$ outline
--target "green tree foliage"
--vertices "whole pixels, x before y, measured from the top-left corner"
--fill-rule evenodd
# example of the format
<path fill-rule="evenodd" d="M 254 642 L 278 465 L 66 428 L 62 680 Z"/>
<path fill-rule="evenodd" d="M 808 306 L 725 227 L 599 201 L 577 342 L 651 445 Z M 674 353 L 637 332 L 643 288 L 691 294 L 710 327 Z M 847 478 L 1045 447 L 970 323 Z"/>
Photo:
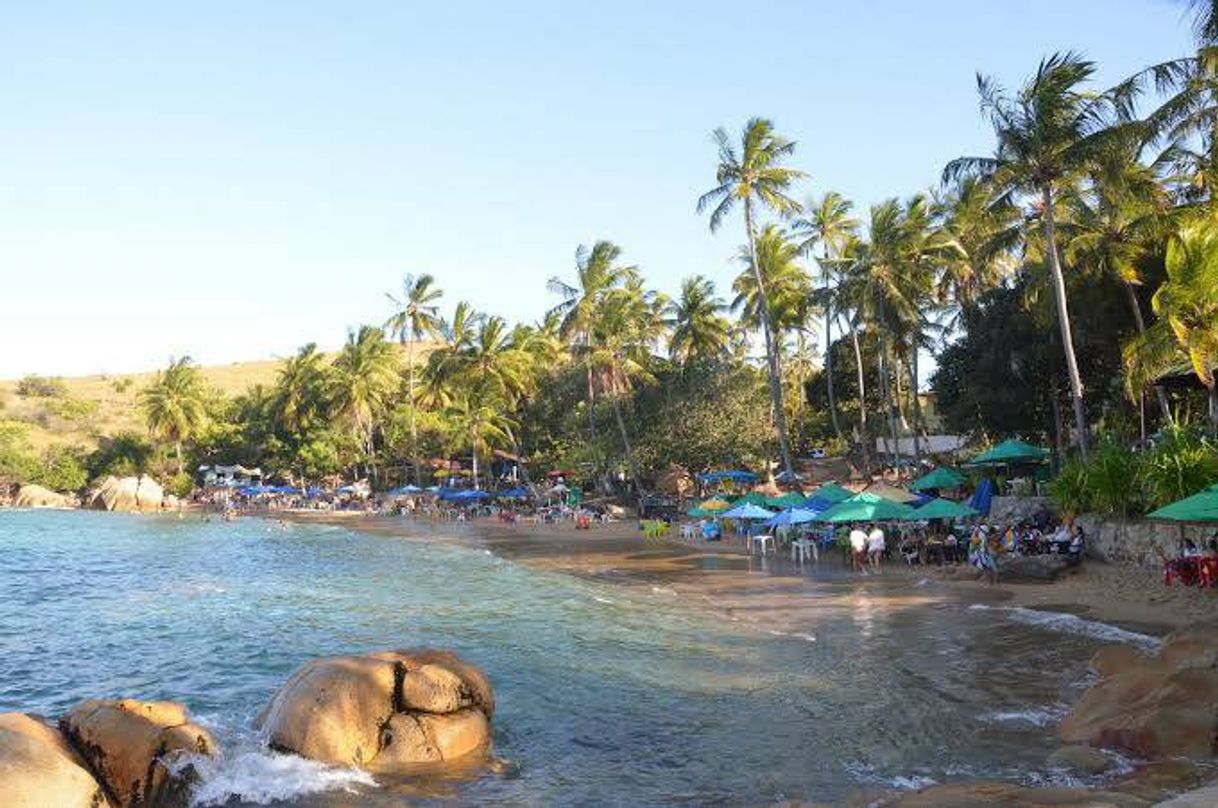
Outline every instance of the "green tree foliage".
<path fill-rule="evenodd" d="M 173 445 L 177 474 L 184 473 L 183 445 L 197 436 L 207 422 L 207 404 L 208 394 L 201 373 L 189 356 L 171 360 L 167 368 L 158 372 L 150 385 L 140 392 L 139 400 L 150 431 L 156 437 Z"/>

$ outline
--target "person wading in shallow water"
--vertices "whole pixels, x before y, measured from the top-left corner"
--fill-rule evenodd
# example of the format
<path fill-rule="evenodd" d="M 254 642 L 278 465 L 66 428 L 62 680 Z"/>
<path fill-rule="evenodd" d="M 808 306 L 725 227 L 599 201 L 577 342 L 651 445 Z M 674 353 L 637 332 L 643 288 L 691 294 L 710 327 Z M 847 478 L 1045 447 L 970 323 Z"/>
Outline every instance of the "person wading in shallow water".
<path fill-rule="evenodd" d="M 878 573 L 880 568 L 882 557 L 886 546 L 885 535 L 879 524 L 873 524 L 868 535 L 867 547 L 869 562 L 874 571 Z"/>
<path fill-rule="evenodd" d="M 868 542 L 868 536 L 857 524 L 850 532 L 849 537 L 851 552 L 852 570 L 865 574 L 866 554 Z"/>

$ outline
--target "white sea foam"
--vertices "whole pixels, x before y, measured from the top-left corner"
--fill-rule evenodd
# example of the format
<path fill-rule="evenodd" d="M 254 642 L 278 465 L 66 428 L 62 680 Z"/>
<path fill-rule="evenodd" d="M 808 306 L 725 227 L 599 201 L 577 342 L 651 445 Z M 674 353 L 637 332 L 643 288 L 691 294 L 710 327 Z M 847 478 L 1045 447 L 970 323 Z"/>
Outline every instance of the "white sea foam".
<path fill-rule="evenodd" d="M 969 608 L 975 610 L 991 610 L 1007 612 L 1014 621 L 1043 628 L 1115 642 L 1127 643 L 1151 651 L 1156 650 L 1162 642 L 1159 638 L 1127 630 L 1102 622 L 1085 619 L 1072 614 L 1037 610 L 1020 607 L 994 607 L 983 604 L 973 604 Z"/>
<path fill-rule="evenodd" d="M 1068 711 L 1067 705 L 1057 704 L 1043 707 L 1010 711 L 992 711 L 981 715 L 977 718 L 984 723 L 1022 724 L 1038 727 L 1045 727 L 1057 723 Z"/>
<path fill-rule="evenodd" d="M 599 596 L 593 596 L 593 599 L 598 602 L 604 604 L 614 604 L 614 601 L 608 598 L 603 597 Z"/>
<path fill-rule="evenodd" d="M 250 751 L 214 759 L 192 756 L 186 761 L 195 766 L 201 778 L 192 795 L 192 806 L 221 806 L 233 800 L 257 804 L 293 799 L 312 793 L 335 790 L 354 792 L 356 786 L 376 786 L 375 780 L 367 772 L 352 768 L 335 768 L 296 756 L 266 751 Z"/>

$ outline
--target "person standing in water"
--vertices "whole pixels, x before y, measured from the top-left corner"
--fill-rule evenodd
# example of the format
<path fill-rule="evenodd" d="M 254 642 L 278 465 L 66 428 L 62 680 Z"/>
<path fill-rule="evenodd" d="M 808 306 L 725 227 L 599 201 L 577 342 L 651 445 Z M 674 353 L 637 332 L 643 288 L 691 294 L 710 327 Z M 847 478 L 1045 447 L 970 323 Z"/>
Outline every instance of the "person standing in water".
<path fill-rule="evenodd" d="M 881 527 L 877 524 L 873 524 L 867 538 L 867 547 L 869 562 L 874 571 L 879 572 L 882 558 L 886 545 L 885 535 Z"/>

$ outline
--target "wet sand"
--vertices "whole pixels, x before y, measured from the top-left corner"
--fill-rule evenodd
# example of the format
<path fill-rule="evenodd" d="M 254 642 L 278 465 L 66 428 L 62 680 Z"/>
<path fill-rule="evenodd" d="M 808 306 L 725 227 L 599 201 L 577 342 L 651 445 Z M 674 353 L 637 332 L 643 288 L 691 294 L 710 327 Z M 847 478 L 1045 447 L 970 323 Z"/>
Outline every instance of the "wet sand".
<path fill-rule="evenodd" d="M 886 564 L 879 575 L 852 574 L 838 552 L 823 553 L 819 564 L 795 565 L 786 554 L 750 555 L 739 541 L 709 542 L 674 538 L 644 539 L 632 520 L 578 531 L 571 523 L 505 525 L 489 519 L 460 523 L 363 514 L 305 512 L 291 514 L 291 518 L 342 524 L 355 529 L 417 540 L 457 540 L 537 568 L 579 575 L 626 585 L 645 586 L 740 620 L 756 622 L 778 631 L 796 632 L 809 623 L 812 611 L 859 608 L 861 595 L 869 608 L 902 608 L 951 601 L 994 603 L 1073 614 L 1147 634 L 1163 635 L 1187 623 L 1218 622 L 1218 590 L 1163 585 L 1159 572 L 1088 561 L 1051 583 L 1001 583 L 995 586 L 974 580 L 970 569 Z"/>

